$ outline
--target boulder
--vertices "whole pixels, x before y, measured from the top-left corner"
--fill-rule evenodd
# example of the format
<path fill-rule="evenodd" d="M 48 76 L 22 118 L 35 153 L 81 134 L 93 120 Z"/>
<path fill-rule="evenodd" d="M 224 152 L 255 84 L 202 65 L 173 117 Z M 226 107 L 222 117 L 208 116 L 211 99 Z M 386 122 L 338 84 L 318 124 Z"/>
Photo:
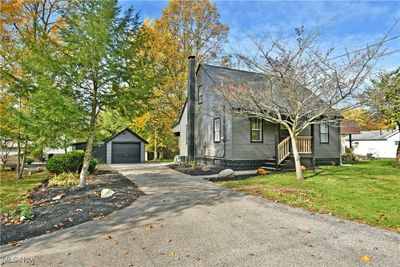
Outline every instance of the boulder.
<path fill-rule="evenodd" d="M 36 172 L 44 172 L 44 168 L 42 167 L 37 167 L 36 170 Z"/>
<path fill-rule="evenodd" d="M 224 169 L 226 170 L 222 170 L 218 175 L 219 178 L 228 178 L 235 177 L 235 172 L 231 169 Z"/>
<path fill-rule="evenodd" d="M 66 195 L 62 194 L 59 194 L 61 195 L 58 195 L 52 198 L 52 200 L 59 200 Z"/>
<path fill-rule="evenodd" d="M 101 192 L 100 197 L 103 198 L 107 198 L 112 196 L 116 193 L 113 190 L 106 188 L 102 189 Z"/>
<path fill-rule="evenodd" d="M 206 165 L 201 167 L 201 171 L 206 172 L 210 171 L 211 169 L 211 167 Z"/>

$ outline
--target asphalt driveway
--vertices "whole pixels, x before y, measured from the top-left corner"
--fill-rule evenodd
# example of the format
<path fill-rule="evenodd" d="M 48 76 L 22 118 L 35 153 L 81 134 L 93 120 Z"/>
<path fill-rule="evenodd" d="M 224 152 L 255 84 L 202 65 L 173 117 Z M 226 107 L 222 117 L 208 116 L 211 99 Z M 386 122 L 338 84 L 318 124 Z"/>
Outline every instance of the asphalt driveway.
<path fill-rule="evenodd" d="M 130 206 L 114 213 L 101 220 L 92 221 L 50 234 L 20 242 L 19 247 L 1 246 L 1 260 L 12 266 L 22 266 L 34 262 L 36 266 L 222 266 L 400 266 L 400 235 L 353 222 L 343 221 L 330 216 L 314 214 L 305 211 L 266 201 L 259 198 L 223 189 L 198 177 L 193 178 L 177 172 L 161 164 L 138 164 L 134 165 L 112 165 L 135 182 L 146 194 Z M 359 258 L 366 255 L 370 256 L 370 262 L 365 262 Z"/>

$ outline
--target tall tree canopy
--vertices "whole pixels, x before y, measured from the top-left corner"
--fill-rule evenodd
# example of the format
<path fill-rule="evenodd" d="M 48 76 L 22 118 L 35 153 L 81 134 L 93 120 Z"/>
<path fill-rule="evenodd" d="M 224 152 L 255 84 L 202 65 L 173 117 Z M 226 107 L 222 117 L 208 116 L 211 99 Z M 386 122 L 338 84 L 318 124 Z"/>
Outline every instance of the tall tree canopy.
<path fill-rule="evenodd" d="M 59 68 L 59 72 L 57 76 L 64 91 L 71 95 L 79 106 L 83 108 L 83 116 L 85 123 L 80 126 L 87 142 L 83 166 L 80 176 L 80 185 L 84 186 L 88 172 L 88 165 L 92 152 L 94 137 L 98 124 L 98 115 L 105 109 L 111 111 L 115 110 L 123 114 L 134 114 L 138 115 L 144 100 L 151 96 L 151 89 L 142 78 L 141 74 L 148 62 L 144 59 L 135 60 L 135 54 L 138 48 L 139 41 L 139 16 L 129 9 L 123 14 L 116 0 L 98 1 L 94 0 L 70 1 L 66 10 L 63 14 L 66 26 L 61 29 L 60 34 L 61 42 L 58 46 L 57 64 Z"/>
<path fill-rule="evenodd" d="M 208 62 L 222 58 L 220 54 L 223 45 L 226 41 L 229 28 L 220 22 L 220 16 L 217 10 L 217 6 L 208 0 L 184 1 L 172 0 L 164 10 L 161 17 L 153 21 L 145 21 L 144 30 L 149 37 L 150 47 L 149 52 L 158 64 L 161 74 L 158 78 L 160 83 L 155 92 L 155 97 L 149 103 L 150 107 L 144 116 L 135 119 L 133 127 L 150 141 L 149 147 L 154 150 L 154 158 L 158 159 L 159 154 L 168 149 L 177 150 L 177 141 L 174 137 L 171 129 L 183 106 L 186 96 L 188 56 L 195 55 L 199 63 Z"/>
<path fill-rule="evenodd" d="M 374 117 L 384 121 L 387 124 L 396 124 L 399 130 L 400 128 L 400 66 L 396 70 L 389 72 L 384 72 L 379 74 L 378 77 L 372 80 L 372 85 L 365 91 L 364 97 L 368 106 L 369 106 Z M 399 142 L 397 149 L 396 161 L 398 166 L 400 166 L 400 144 Z"/>

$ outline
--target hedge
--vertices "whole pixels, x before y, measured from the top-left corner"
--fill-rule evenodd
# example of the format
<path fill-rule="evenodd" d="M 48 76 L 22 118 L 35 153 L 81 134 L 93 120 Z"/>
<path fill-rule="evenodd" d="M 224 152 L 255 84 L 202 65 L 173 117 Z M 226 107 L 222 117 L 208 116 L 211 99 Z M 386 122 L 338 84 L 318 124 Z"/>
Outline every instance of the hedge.
<path fill-rule="evenodd" d="M 49 172 L 59 174 L 65 172 L 80 172 L 82 168 L 83 164 L 84 155 L 84 151 L 80 150 L 76 150 L 59 156 L 55 156 L 49 159 L 46 163 L 46 167 Z M 89 172 L 91 173 L 95 170 L 98 160 L 94 158 L 92 158 L 89 163 Z"/>

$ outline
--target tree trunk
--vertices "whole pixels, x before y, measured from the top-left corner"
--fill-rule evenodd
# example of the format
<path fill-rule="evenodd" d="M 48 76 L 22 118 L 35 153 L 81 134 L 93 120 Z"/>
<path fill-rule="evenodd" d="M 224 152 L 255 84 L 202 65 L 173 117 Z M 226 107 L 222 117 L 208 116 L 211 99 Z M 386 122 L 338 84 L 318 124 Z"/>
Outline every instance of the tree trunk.
<path fill-rule="evenodd" d="M 301 169 L 301 165 L 300 156 L 297 149 L 296 137 L 291 133 L 290 134 L 291 141 L 292 147 L 292 151 L 294 158 L 296 173 L 296 175 L 297 179 L 302 180 L 304 180 L 303 174 Z"/>
<path fill-rule="evenodd" d="M 25 143 L 24 149 L 24 153 L 21 153 L 21 142 L 18 138 L 17 145 L 17 160 L 16 175 L 17 179 L 22 179 L 24 168 L 26 155 L 27 149 L 27 143 Z"/>
<path fill-rule="evenodd" d="M 85 186 L 87 175 L 88 177 L 89 171 L 88 172 L 90 160 L 92 154 L 93 144 L 94 139 L 95 127 L 94 125 L 91 125 L 89 132 L 89 135 L 86 147 L 82 169 L 80 173 L 80 182 L 79 186 Z"/>
<path fill-rule="evenodd" d="M 157 145 L 157 132 L 158 131 L 154 130 L 154 144 L 153 153 L 154 153 L 153 160 L 155 160 L 153 161 L 158 160 L 158 156 Z"/>

